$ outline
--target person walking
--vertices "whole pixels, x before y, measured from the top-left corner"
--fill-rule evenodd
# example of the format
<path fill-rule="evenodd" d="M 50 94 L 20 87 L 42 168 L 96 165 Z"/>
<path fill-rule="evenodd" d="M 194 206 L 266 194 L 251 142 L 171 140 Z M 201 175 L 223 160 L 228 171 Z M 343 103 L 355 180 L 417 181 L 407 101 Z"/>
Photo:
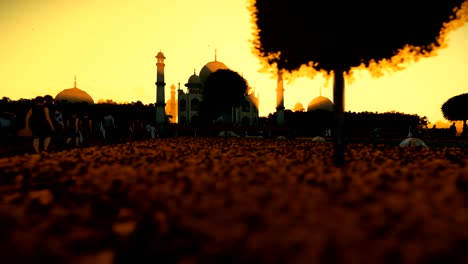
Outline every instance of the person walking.
<path fill-rule="evenodd" d="M 52 135 L 54 131 L 54 127 L 49 114 L 49 110 L 45 103 L 45 99 L 41 96 L 37 96 L 34 100 L 33 106 L 29 110 L 26 115 L 25 121 L 25 125 L 26 129 L 32 131 L 33 145 L 34 150 L 36 153 L 40 153 L 41 138 L 43 141 L 43 152 L 47 152 L 50 144 Z"/>
<path fill-rule="evenodd" d="M 68 148 L 79 147 L 80 145 L 80 133 L 79 129 L 80 119 L 77 110 L 71 109 L 71 111 L 68 116 L 67 114 L 66 121 L 65 129 L 67 135 L 66 142 L 65 142 Z"/>

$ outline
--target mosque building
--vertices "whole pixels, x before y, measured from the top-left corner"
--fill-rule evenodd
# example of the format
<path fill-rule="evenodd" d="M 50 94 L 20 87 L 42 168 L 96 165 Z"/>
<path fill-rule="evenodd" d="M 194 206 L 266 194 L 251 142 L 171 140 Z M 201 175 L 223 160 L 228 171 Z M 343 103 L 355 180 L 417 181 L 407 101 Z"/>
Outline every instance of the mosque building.
<path fill-rule="evenodd" d="M 180 88 L 180 82 L 176 91 L 176 85 L 171 85 L 170 90 L 170 99 L 165 102 L 164 93 L 165 84 L 164 79 L 164 59 L 166 58 L 162 52 L 158 52 L 157 57 L 156 88 L 156 123 L 163 124 L 168 116 L 170 123 L 190 124 L 197 118 L 200 104 L 202 100 L 202 90 L 205 82 L 210 74 L 220 69 L 229 69 L 225 64 L 217 60 L 215 52 L 214 61 L 209 62 L 203 66 L 198 76 L 195 71 L 189 78 L 185 85 L 186 91 Z M 259 96 L 252 92 L 244 97 L 245 99 L 240 106 L 234 109 L 232 118 L 236 124 L 247 125 L 253 125 L 257 124 L 259 116 Z M 55 101 L 66 101 L 72 103 L 83 103 L 94 104 L 93 98 L 84 90 L 77 88 L 76 75 L 74 81 L 74 87 L 68 89 L 64 89 L 55 96 Z M 278 77 L 276 93 L 277 101 L 277 124 L 284 124 L 284 95 L 283 78 L 281 72 L 278 72 Z M 309 102 L 307 107 L 307 111 L 322 110 L 329 111 L 333 111 L 334 104 L 331 100 L 321 95 L 320 89 L 320 95 Z M 303 105 L 299 102 L 294 106 L 294 111 L 305 111 Z"/>
<path fill-rule="evenodd" d="M 321 92 L 321 88 L 320 91 L 320 95 L 309 102 L 307 109 L 308 112 L 318 110 L 333 112 L 334 105 L 332 101 L 326 97 L 322 96 Z"/>
<path fill-rule="evenodd" d="M 55 97 L 55 101 L 65 101 L 71 103 L 83 103 L 94 104 L 94 100 L 93 99 L 88 93 L 81 89 L 77 88 L 76 81 L 76 77 L 75 75 L 74 82 L 74 86 L 73 88 L 65 89 L 58 93 Z"/>
<path fill-rule="evenodd" d="M 176 96 L 175 85 L 171 85 L 171 97 L 166 103 L 162 94 L 159 90 L 164 82 L 164 72 L 163 68 L 164 62 L 160 59 L 165 58 L 163 54 L 160 51 L 157 56 L 158 60 L 157 66 L 158 68 L 157 72 L 159 85 L 157 83 L 157 107 L 162 101 L 164 104 L 165 114 L 170 116 L 170 122 L 176 122 L 180 124 L 192 124 L 198 117 L 200 104 L 203 100 L 202 93 L 204 85 L 209 75 L 221 69 L 229 69 L 225 64 L 217 60 L 215 52 L 214 61 L 209 62 L 203 66 L 198 75 L 194 69 L 194 72 L 188 79 L 187 83 L 185 84 L 186 90 L 181 89 L 180 82 L 177 91 L 177 99 Z M 258 109 L 259 99 L 253 92 L 245 96 L 245 99 L 240 106 L 235 108 L 232 114 L 232 119 L 235 124 L 246 125 L 254 125 L 258 123 L 259 113 Z"/>
<path fill-rule="evenodd" d="M 276 118 L 276 123 L 279 125 L 283 125 L 285 121 L 284 118 L 284 92 L 282 72 L 278 70 L 278 76 L 276 93 L 277 97 Z M 320 95 L 310 101 L 307 107 L 308 112 L 319 110 L 333 112 L 334 105 L 332 101 L 326 97 L 322 96 L 321 89 L 320 87 Z M 294 107 L 293 112 L 302 112 L 306 110 L 303 105 L 299 102 L 297 102 Z"/>

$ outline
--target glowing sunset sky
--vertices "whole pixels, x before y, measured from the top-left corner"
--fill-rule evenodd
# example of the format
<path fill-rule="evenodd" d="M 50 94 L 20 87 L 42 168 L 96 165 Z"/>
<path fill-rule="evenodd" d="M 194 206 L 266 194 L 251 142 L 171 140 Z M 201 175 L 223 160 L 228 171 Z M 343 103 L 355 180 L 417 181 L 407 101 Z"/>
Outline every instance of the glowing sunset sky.
<path fill-rule="evenodd" d="M 217 60 L 223 62 L 230 68 L 242 74 L 260 96 L 260 116 L 266 116 L 276 110 L 276 79 L 266 73 L 260 73 L 260 61 L 252 52 L 253 27 L 247 0 L 172 0 L 168 1 L 152 0 L 92 0 L 70 1 L 48 0 L 0 1 L 0 30 L 2 38 L 0 45 L 0 97 L 6 96 L 14 100 L 48 94 L 55 95 L 63 89 L 73 87 L 74 76 L 77 75 L 77 86 L 90 94 L 95 100 L 110 99 L 119 102 L 141 101 L 146 104 L 155 102 L 156 54 L 161 50 L 165 55 L 166 101 L 170 95 L 169 87 L 180 83 L 181 89 L 196 69 L 197 74 L 207 62 L 214 60 L 214 50 L 217 49 Z M 452 96 L 468 92 L 468 24 L 448 34 L 447 47 L 438 51 L 438 56 L 423 59 L 410 65 L 407 69 L 373 79 L 365 72 L 358 73 L 354 81 L 345 85 L 345 111 L 360 111 L 382 112 L 395 110 L 400 112 L 428 117 L 431 122 L 443 119 L 440 106 Z M 318 95 L 321 87 L 323 96 L 333 99 L 332 82 L 328 83 L 319 76 L 312 80 L 303 78 L 285 82 L 285 107 L 292 110 L 298 101 L 305 106 Z M 313 39 L 313 27 L 308 33 Z"/>

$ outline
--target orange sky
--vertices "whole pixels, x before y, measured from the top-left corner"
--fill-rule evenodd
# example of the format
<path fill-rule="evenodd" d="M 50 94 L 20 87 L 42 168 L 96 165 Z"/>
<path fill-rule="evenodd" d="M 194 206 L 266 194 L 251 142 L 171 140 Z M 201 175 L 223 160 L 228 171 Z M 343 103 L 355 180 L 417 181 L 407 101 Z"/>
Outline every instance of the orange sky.
<path fill-rule="evenodd" d="M 165 61 L 166 101 L 169 97 L 169 86 L 180 83 L 182 89 L 195 68 L 197 75 L 204 64 L 214 59 L 214 50 L 217 49 L 217 59 L 243 75 L 260 96 L 260 115 L 265 116 L 275 111 L 276 97 L 276 80 L 268 74 L 259 72 L 260 66 L 259 59 L 254 56 L 251 49 L 252 29 L 250 14 L 247 8 L 248 1 L 230 0 L 173 0 L 169 1 L 151 0 L 83 0 L 79 1 L 35 0 L 0 1 L 0 31 L 2 38 L 0 45 L 0 96 L 6 96 L 14 100 L 21 98 L 32 98 L 38 95 L 50 94 L 55 95 L 62 90 L 73 86 L 74 75 L 77 75 L 77 86 L 86 91 L 96 100 L 109 99 L 120 102 L 141 101 L 145 103 L 155 102 L 155 56 L 160 50 L 167 56 Z M 404 70 L 392 73 L 376 79 L 371 78 L 366 71 L 356 74 L 354 82 L 345 84 L 345 111 L 360 111 L 382 112 L 395 110 L 400 112 L 428 117 L 432 123 L 443 119 L 440 106 L 451 97 L 468 91 L 468 24 L 448 34 L 447 47 L 438 51 L 437 56 L 423 59 L 410 65 Z M 291 110 L 298 101 L 305 106 L 322 91 L 322 95 L 332 99 L 332 83 L 318 76 L 313 80 L 302 78 L 285 82 L 285 107 Z"/>

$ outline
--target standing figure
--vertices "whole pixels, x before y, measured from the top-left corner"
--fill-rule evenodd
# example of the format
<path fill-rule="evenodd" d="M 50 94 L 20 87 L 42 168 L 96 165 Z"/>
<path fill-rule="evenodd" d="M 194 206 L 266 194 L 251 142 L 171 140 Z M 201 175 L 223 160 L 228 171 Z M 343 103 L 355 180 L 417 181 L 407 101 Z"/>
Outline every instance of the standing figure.
<path fill-rule="evenodd" d="M 77 147 L 80 145 L 80 141 L 79 126 L 80 120 L 76 110 L 72 110 L 72 111 L 66 119 L 66 132 L 67 136 L 66 143 L 69 147 Z"/>
<path fill-rule="evenodd" d="M 2 147 L 6 147 L 12 142 L 9 142 L 10 140 L 11 135 L 14 134 L 14 120 L 16 119 L 16 115 L 12 113 L 6 112 L 0 112 L 0 146 Z"/>
<path fill-rule="evenodd" d="M 55 136 L 54 143 L 57 149 L 60 150 L 65 148 L 65 137 L 66 139 L 65 130 L 65 126 L 64 115 L 62 110 L 62 106 L 60 104 L 56 104 L 55 107 L 55 112 L 53 116 L 53 120 L 55 131 Z"/>
<path fill-rule="evenodd" d="M 457 133 L 456 126 L 455 127 L 455 123 L 454 121 L 450 127 L 450 135 L 451 137 L 455 137 Z"/>
<path fill-rule="evenodd" d="M 104 142 L 105 144 L 114 143 L 115 139 L 115 130 L 116 128 L 114 116 L 109 112 L 107 112 L 103 117 L 101 123 L 101 129 L 103 136 Z"/>
<path fill-rule="evenodd" d="M 145 125 L 146 137 L 148 139 L 153 139 L 157 137 L 158 137 L 156 127 L 154 122 L 149 122 Z"/>
<path fill-rule="evenodd" d="M 27 113 L 25 123 L 26 129 L 30 129 L 32 131 L 33 143 L 33 148 L 36 153 L 40 153 L 40 140 L 43 139 L 43 151 L 47 152 L 51 139 L 54 129 L 53 123 L 50 118 L 49 111 L 48 107 L 45 105 L 45 101 L 42 96 L 38 96 L 34 99 L 34 103 Z"/>
<path fill-rule="evenodd" d="M 51 142 L 51 146 L 56 150 L 60 149 L 60 141 L 59 134 L 61 130 L 60 123 L 57 122 L 56 118 L 57 110 L 58 112 L 57 107 L 55 103 L 55 99 L 50 95 L 48 94 L 43 97 L 45 102 L 45 106 L 48 108 L 49 112 L 49 118 L 50 118 L 52 122 L 54 127 L 54 131 L 52 134 Z"/>
<path fill-rule="evenodd" d="M 84 110 L 80 118 L 79 126 L 80 140 L 80 144 L 83 145 L 89 146 L 91 145 L 91 141 L 93 134 L 93 124 L 92 119 L 89 115 L 88 110 Z"/>
<path fill-rule="evenodd" d="M 407 137 L 409 138 L 413 137 L 412 128 L 412 127 L 410 124 L 408 131 Z"/>

